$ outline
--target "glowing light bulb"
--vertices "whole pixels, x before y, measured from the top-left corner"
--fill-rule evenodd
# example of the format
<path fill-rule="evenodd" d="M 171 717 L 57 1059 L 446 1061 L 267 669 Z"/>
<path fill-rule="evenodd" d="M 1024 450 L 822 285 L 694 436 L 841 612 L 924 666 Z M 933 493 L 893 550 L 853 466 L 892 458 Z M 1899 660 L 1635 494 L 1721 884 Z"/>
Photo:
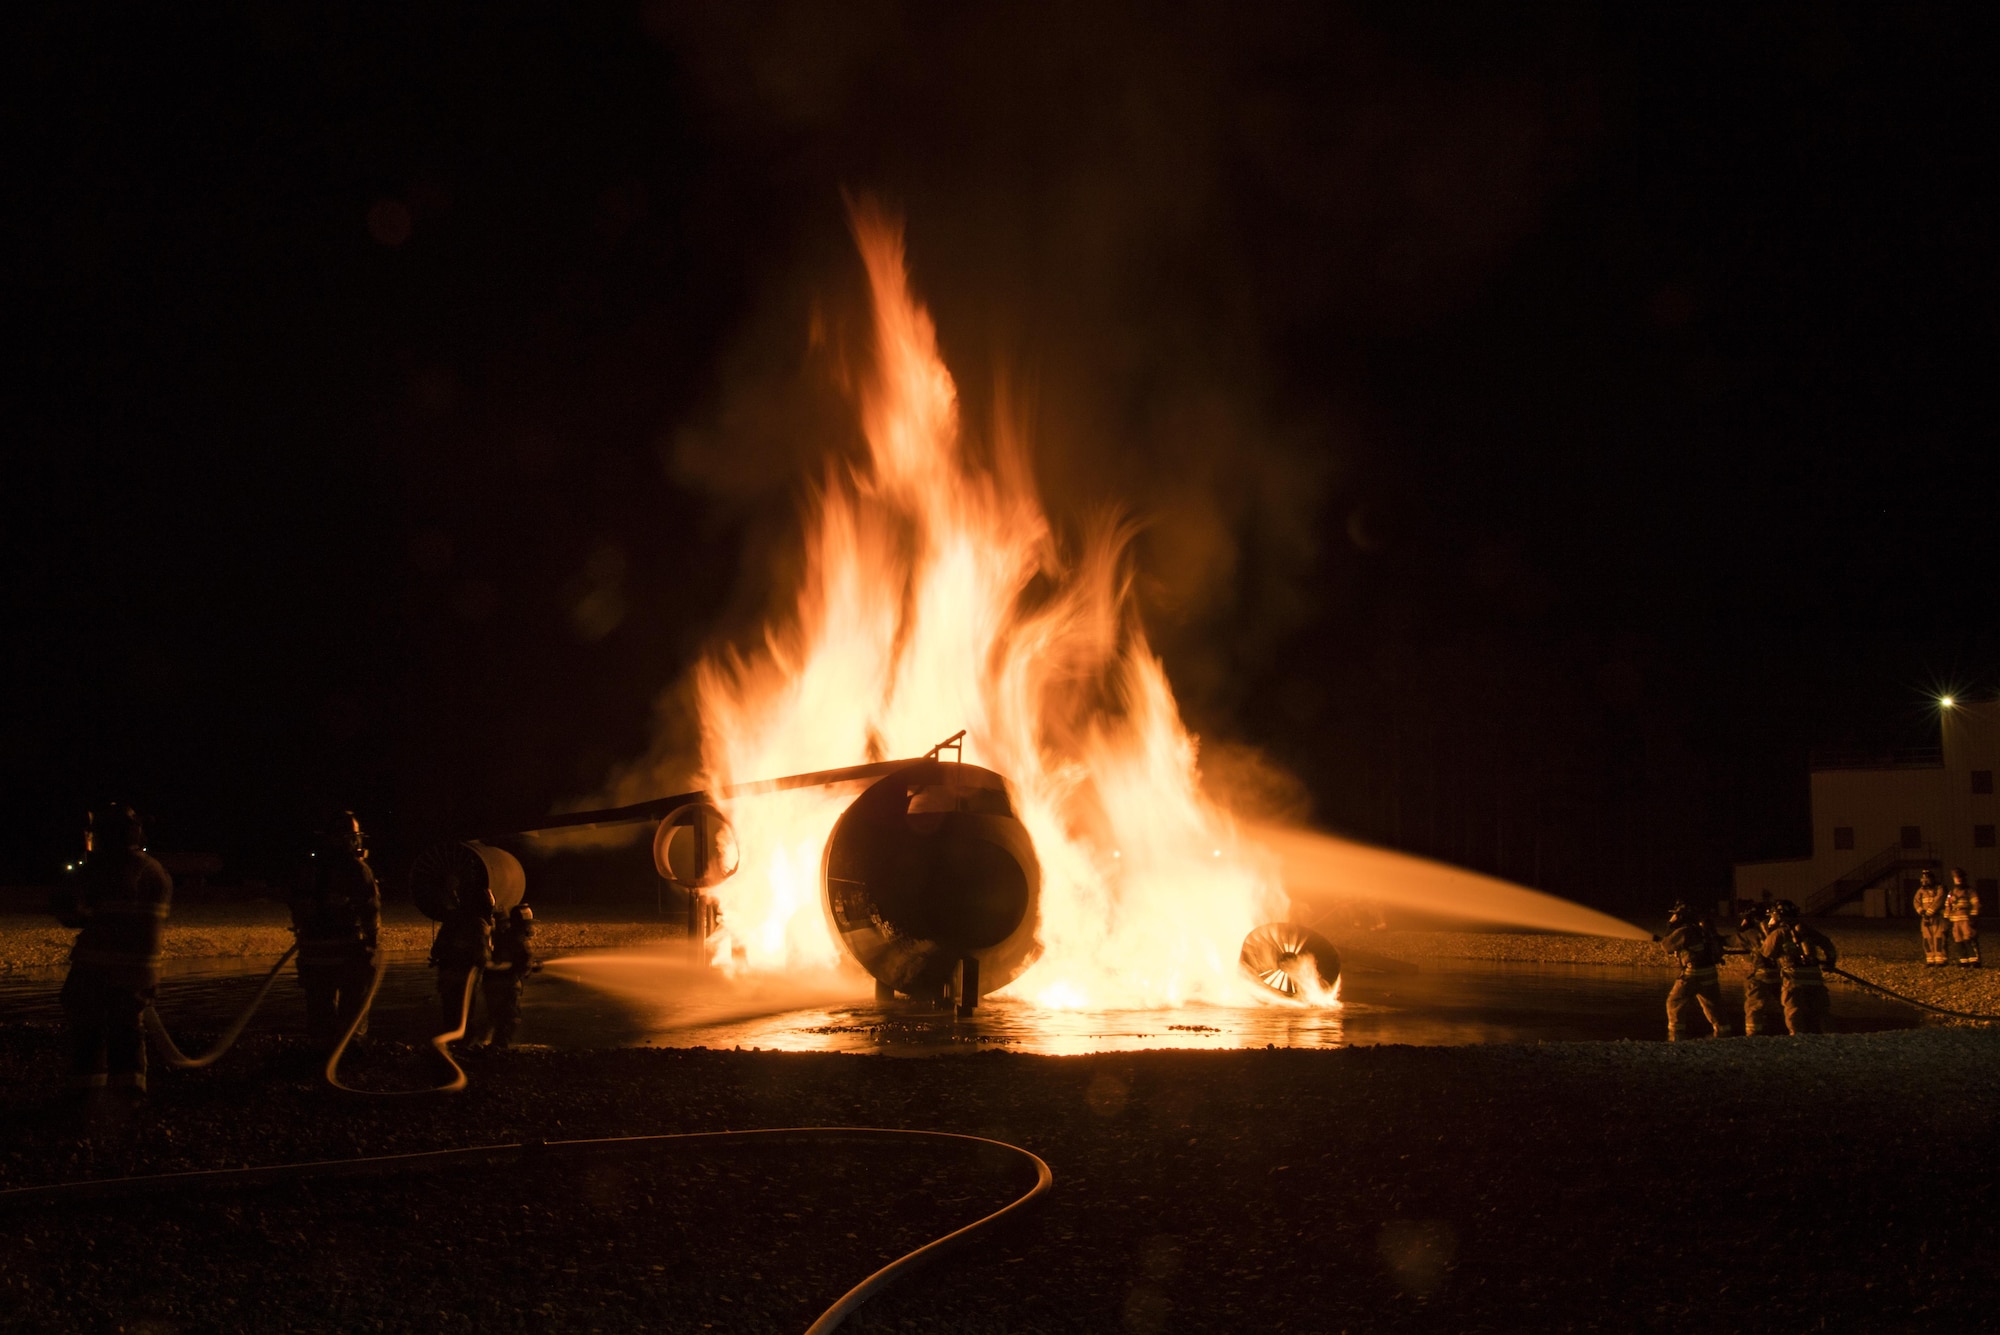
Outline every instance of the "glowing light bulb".
<path fill-rule="evenodd" d="M 1941 708 L 1950 709 L 1954 707 L 1955 702 L 1954 697 L 1946 695 L 1940 698 L 1940 704 Z"/>

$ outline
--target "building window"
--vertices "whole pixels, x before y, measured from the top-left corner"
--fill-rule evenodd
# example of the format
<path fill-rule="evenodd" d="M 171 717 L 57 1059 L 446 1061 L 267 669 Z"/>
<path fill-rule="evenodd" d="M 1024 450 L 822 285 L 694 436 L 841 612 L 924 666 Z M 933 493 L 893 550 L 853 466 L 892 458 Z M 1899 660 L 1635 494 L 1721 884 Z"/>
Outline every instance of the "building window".
<path fill-rule="evenodd" d="M 1835 826 L 1832 831 L 1834 850 L 1852 850 L 1854 846 L 1854 828 L 1850 826 Z"/>
<path fill-rule="evenodd" d="M 1971 774 L 1971 793 L 1976 794 L 1985 794 L 1989 795 L 1994 792 L 1993 779 L 1993 770 L 1973 770 Z"/>
<path fill-rule="evenodd" d="M 1915 850 L 1922 846 L 1921 826 L 1903 826 L 1900 830 L 1900 837 L 1901 847 L 1906 850 Z"/>
<path fill-rule="evenodd" d="M 1973 842 L 1975 847 L 1984 848 L 1990 848 L 1995 847 L 1995 826 L 1991 824 L 1976 824 L 1973 828 Z"/>

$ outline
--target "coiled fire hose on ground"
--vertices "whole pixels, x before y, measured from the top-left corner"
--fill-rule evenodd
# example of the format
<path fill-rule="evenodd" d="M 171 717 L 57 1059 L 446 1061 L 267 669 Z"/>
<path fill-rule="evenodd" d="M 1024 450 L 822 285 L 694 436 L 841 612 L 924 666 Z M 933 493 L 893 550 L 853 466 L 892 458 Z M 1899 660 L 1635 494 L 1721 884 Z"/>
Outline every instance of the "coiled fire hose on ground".
<path fill-rule="evenodd" d="M 190 1057 L 183 1053 L 172 1038 L 154 1004 L 148 1001 L 143 1013 L 146 1028 L 162 1058 L 169 1067 L 176 1069 L 202 1069 L 219 1060 L 234 1044 L 267 996 L 279 973 L 299 950 L 295 942 L 268 971 L 255 995 L 247 1006 L 224 1031 L 210 1050 L 197 1057 Z"/>
<path fill-rule="evenodd" d="M 795 1141 L 948 1141 L 1001 1149 L 1030 1161 L 1038 1174 L 1034 1186 L 1002 1208 L 897 1258 L 857 1283 L 813 1322 L 804 1335 L 829 1335 L 866 1301 L 892 1283 L 1028 1207 L 1052 1188 L 1053 1172 L 1041 1157 L 1022 1147 L 984 1137 L 937 1131 L 870 1127 L 822 1126 L 633 1136 L 548 1142 L 535 1141 L 335 1160 L 78 1181 L 0 1191 L 0 1208 L 206 1187 L 245 1188 L 297 1180 L 413 1170 L 490 1160 L 513 1154 L 529 1162 L 548 1155 L 610 1153 L 699 1142 L 722 1145 Z"/>
<path fill-rule="evenodd" d="M 1896 991 L 1885 986 L 1837 967 L 1827 966 L 1826 971 L 1884 995 L 1911 1005 L 1943 1015 L 1979 1021 L 2000 1022 L 2000 1015 L 1967 1012 L 1936 1005 Z"/>
<path fill-rule="evenodd" d="M 378 949 L 369 988 L 361 1006 L 342 1034 L 323 1067 L 324 1078 L 332 1088 L 353 1095 L 368 1097 L 395 1097 L 459 1092 L 467 1087 L 468 1077 L 450 1053 L 449 1044 L 463 1037 L 468 1027 L 474 991 L 482 972 L 475 968 L 467 974 L 458 1027 L 432 1037 L 430 1044 L 455 1074 L 451 1080 L 441 1085 L 404 1090 L 364 1090 L 345 1084 L 338 1078 L 338 1066 L 353 1038 L 367 1019 L 386 971 L 386 955 Z"/>

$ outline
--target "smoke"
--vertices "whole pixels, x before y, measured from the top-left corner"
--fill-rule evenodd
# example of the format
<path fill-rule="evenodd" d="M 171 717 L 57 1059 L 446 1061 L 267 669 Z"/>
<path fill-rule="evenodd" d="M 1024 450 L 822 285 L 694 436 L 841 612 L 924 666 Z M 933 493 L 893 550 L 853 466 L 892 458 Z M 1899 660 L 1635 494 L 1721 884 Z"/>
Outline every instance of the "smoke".
<path fill-rule="evenodd" d="M 799 493 L 858 442 L 851 394 L 867 311 L 842 209 L 843 191 L 873 193 L 906 215 L 914 283 L 935 315 L 974 439 L 1015 417 L 1032 447 L 1038 485 L 1059 526 L 1117 509 L 1139 525 L 1135 571 L 1150 634 L 1167 661 L 1188 718 L 1207 734 L 1227 727 L 1233 689 L 1309 614 L 1328 563 L 1363 561 L 1383 541 L 1370 465 L 1391 443 L 1371 438 L 1362 384 L 1369 341 L 1403 334 L 1470 300 L 1508 247 L 1530 231 L 1589 119 L 1559 59 L 1563 43 L 1387 27 L 1342 7 L 836 5 L 657 7 L 646 26 L 676 61 L 721 170 L 717 195 L 789 220 L 720 367 L 709 411 L 662 427 L 660 464 L 747 536 L 740 584 L 720 634 L 749 634 L 790 597 Z M 619 777 L 617 797 L 655 787 L 660 768 L 686 770 L 678 695 L 661 705 L 661 735 L 647 761 Z"/>

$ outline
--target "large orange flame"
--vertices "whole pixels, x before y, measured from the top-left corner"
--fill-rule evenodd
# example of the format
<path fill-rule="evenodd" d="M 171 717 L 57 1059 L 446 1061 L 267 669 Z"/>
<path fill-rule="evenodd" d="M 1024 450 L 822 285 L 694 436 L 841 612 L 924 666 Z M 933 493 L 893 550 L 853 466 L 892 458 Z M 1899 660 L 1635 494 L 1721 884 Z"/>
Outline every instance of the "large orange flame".
<path fill-rule="evenodd" d="M 1232 821 L 1200 792 L 1196 741 L 1184 728 L 1170 686 L 1140 627 L 1123 567 L 1127 532 L 1106 522 L 1070 551 L 1056 538 L 1036 495 L 1023 439 L 1001 423 L 988 462 L 971 457 L 961 434 L 955 383 L 939 355 L 933 322 L 909 292 L 901 228 L 866 203 L 850 212 L 873 303 L 873 367 L 859 398 L 867 460 L 830 473 L 805 516 L 806 561 L 794 615 L 769 629 L 755 651 L 709 657 L 695 673 L 705 770 L 712 786 L 924 752 L 942 738 L 966 728 L 965 759 L 1007 776 L 1043 867 L 1039 961 L 1008 990 L 1052 1006 L 1145 1006 L 1248 995 L 1235 966 L 1245 932 L 1286 910 L 1274 859 L 1239 839 Z M 820 850 L 851 792 L 803 790 L 732 802 L 742 870 L 717 890 L 726 924 L 717 959 L 730 968 L 771 969 L 834 965 L 842 954 L 819 908 Z"/>

